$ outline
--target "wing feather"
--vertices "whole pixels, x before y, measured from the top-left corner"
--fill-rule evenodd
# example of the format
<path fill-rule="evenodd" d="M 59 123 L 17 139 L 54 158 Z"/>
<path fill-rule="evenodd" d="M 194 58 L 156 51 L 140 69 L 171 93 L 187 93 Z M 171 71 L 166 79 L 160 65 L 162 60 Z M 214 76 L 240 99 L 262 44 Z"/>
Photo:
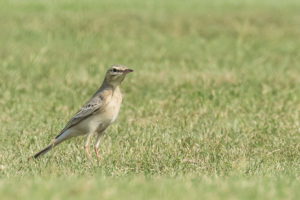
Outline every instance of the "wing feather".
<path fill-rule="evenodd" d="M 57 135 L 55 139 L 56 139 L 63 133 L 68 129 L 77 124 L 88 117 L 92 115 L 93 113 L 101 108 L 103 104 L 103 100 L 102 100 L 101 96 L 95 96 L 85 103 L 82 107 L 72 118 L 66 125 L 59 134 L 60 135 Z"/>

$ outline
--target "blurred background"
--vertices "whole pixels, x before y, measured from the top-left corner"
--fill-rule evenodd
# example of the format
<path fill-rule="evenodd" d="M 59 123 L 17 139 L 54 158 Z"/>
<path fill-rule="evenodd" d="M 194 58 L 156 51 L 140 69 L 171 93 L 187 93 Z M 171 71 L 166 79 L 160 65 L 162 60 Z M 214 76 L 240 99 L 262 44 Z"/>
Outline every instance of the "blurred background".
<path fill-rule="evenodd" d="M 230 199 L 234 198 L 255 199 L 296 199 L 299 194 L 300 147 L 299 143 L 300 79 L 300 2 L 296 0 L 192 0 L 184 1 L 92 0 L 56 0 L 52 1 L 32 0 L 1 0 L 0 5 L 0 172 L 0 199 L 108 198 L 112 199 L 155 198 L 168 199 L 197 198 Z M 118 120 L 106 133 L 101 141 L 99 152 L 102 157 L 100 163 L 86 159 L 82 147 L 84 138 L 77 138 L 62 144 L 38 161 L 27 162 L 27 158 L 47 144 L 63 127 L 67 121 L 97 89 L 103 80 L 106 69 L 113 64 L 123 64 L 135 70 L 122 84 L 124 99 Z"/>

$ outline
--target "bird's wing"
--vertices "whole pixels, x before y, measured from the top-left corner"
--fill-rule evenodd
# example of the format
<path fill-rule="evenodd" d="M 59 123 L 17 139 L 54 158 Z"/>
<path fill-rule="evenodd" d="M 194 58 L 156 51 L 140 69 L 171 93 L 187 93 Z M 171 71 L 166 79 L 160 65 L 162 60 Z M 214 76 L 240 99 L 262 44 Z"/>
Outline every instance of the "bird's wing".
<path fill-rule="evenodd" d="M 66 125 L 59 134 L 60 135 L 57 135 L 55 139 L 56 139 L 68 129 L 77 124 L 83 120 L 90 116 L 96 111 L 100 109 L 103 105 L 103 98 L 102 100 L 101 96 L 96 96 L 94 97 L 93 97 L 82 106 L 82 107 L 72 118 Z"/>

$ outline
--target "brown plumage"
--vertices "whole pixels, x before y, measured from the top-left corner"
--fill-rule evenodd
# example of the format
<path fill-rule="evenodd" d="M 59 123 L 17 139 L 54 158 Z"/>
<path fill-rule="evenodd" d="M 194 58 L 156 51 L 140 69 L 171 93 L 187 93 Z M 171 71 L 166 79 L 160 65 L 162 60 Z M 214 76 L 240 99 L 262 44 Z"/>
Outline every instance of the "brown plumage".
<path fill-rule="evenodd" d="M 99 160 L 98 150 L 97 152 L 101 136 L 107 127 L 114 122 L 118 115 L 122 100 L 122 95 L 120 89 L 120 85 L 123 80 L 127 74 L 133 71 L 124 66 L 120 65 L 114 65 L 107 70 L 105 78 L 100 88 L 96 92 L 82 107 L 72 118 L 55 138 L 51 143 L 42 150 L 32 157 L 37 158 L 47 152 L 55 146 L 66 140 L 76 136 L 83 135 L 87 135 L 87 137 L 84 145 L 84 149 L 88 157 L 90 157 L 88 150 L 88 146 L 90 138 L 93 133 L 97 133 L 97 138 L 94 146 L 96 155 Z"/>

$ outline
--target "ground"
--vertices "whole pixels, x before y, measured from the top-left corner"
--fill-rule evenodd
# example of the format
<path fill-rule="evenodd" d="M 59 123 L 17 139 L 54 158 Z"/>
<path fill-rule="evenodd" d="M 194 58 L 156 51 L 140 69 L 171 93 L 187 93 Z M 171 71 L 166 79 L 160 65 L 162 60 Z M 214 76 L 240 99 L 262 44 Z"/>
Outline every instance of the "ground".
<path fill-rule="evenodd" d="M 144 1 L 103 1 L 91 0 L 83 1 L 1 0 L 0 5 L 0 122 L 0 199 L 116 199 L 300 199 L 300 157 L 300 52 L 300 2 L 296 0 L 251 0 L 240 1 L 236 0 Z M 116 63 L 123 64 L 134 69 L 134 73 L 128 75 L 122 85 L 124 99 L 117 122 L 107 130 L 101 141 L 99 152 L 102 158 L 98 163 L 94 154 L 92 160 L 88 160 L 83 152 L 84 137 L 79 137 L 62 144 L 40 159 L 28 161 L 27 158 L 48 144 L 59 132 L 68 120 L 99 87 L 109 66 Z"/>

